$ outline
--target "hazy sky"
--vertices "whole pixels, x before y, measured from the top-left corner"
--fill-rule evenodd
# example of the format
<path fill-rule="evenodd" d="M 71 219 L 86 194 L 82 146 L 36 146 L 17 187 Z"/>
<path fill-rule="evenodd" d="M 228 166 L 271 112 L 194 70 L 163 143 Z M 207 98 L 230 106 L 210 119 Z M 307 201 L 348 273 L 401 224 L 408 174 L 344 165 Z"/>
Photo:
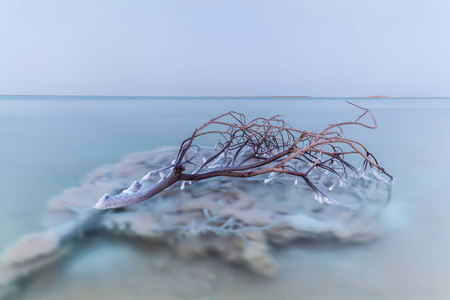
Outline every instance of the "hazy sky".
<path fill-rule="evenodd" d="M 67 94 L 90 95 L 294 95 L 334 96 L 386 95 L 401 96 L 450 96 L 450 0 L 183 0 L 64 0 L 0 0 L 0 94 Z"/>

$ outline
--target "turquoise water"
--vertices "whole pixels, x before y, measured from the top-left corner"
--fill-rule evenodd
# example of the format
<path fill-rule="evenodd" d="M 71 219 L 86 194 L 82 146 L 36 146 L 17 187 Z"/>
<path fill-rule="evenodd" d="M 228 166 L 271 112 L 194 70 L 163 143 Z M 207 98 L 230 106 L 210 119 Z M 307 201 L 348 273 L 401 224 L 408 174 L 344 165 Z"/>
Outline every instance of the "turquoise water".
<path fill-rule="evenodd" d="M 450 99 L 377 99 L 356 98 L 348 100 L 372 110 L 378 122 L 378 129 L 347 128 L 344 135 L 363 142 L 375 154 L 378 160 L 395 178 L 392 200 L 382 219 L 384 233 L 375 241 L 361 245 L 337 245 L 326 243 L 299 243 L 273 251 L 282 271 L 275 279 L 263 279 L 213 258 L 188 263 L 172 257 L 162 249 L 134 242 L 105 238 L 89 240 L 79 253 L 26 282 L 26 288 L 12 299 L 63 299 L 123 299 L 122 290 L 132 291 L 132 299 L 148 299 L 148 293 L 154 293 L 154 299 L 178 299 L 183 292 L 175 293 L 170 276 L 158 274 L 151 266 L 151 257 L 165 257 L 172 262 L 173 272 L 180 276 L 192 268 L 214 273 L 216 283 L 208 291 L 188 294 L 185 299 L 348 299 L 450 299 L 448 284 L 450 277 L 450 234 L 450 214 L 447 189 L 450 159 L 446 154 L 450 152 Z M 298 128 L 313 130 L 331 123 L 353 120 L 360 112 L 340 98 L 242 98 L 74 97 L 18 97 L 0 96 L 0 183 L 2 208 L 0 212 L 0 248 L 4 247 L 22 235 L 36 230 L 49 198 L 64 189 L 75 185 L 84 174 L 102 164 L 115 162 L 128 153 L 151 149 L 164 145 L 176 145 L 206 120 L 229 110 L 239 111 L 251 117 L 284 114 L 288 123 Z M 158 292 L 145 287 L 148 279 L 158 283 Z M 120 279 L 124 273 L 128 278 L 124 287 Z M 193 278 L 185 276 L 186 285 L 190 286 Z"/>

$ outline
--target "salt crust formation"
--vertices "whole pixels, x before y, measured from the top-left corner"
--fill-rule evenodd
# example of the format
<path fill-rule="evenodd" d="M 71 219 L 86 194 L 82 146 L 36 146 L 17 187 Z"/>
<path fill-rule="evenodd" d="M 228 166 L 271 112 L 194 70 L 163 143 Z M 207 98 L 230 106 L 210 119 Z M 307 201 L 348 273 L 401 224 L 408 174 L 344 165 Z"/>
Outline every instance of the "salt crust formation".
<path fill-rule="evenodd" d="M 213 254 L 227 262 L 243 265 L 257 273 L 270 276 L 276 274 L 278 266 L 270 254 L 271 244 L 284 245 L 294 240 L 305 239 L 321 240 L 332 239 L 342 242 L 360 242 L 372 239 L 378 232 L 377 216 L 389 198 L 389 190 L 386 184 L 365 178 L 365 183 L 360 183 L 357 179 L 333 190 L 338 197 L 365 202 L 362 211 L 354 211 L 332 206 L 325 206 L 314 200 L 314 195 L 306 185 L 300 185 L 291 178 L 280 178 L 265 184 L 264 178 L 236 179 L 222 177 L 200 182 L 185 187 L 177 186 L 165 191 L 148 201 L 106 213 L 92 229 L 165 243 L 174 248 L 176 253 L 183 258 Z M 178 149 L 164 147 L 151 151 L 135 153 L 123 158 L 119 163 L 105 165 L 94 170 L 82 179 L 79 186 L 64 190 L 49 201 L 48 209 L 43 218 L 44 231 L 24 236 L 4 251 L 0 259 L 0 295 L 10 293 L 15 281 L 32 273 L 55 260 L 70 250 L 65 233 L 68 227 L 76 226 L 77 219 L 84 210 L 93 206 L 102 194 L 108 193 L 113 195 L 119 193 L 151 170 L 169 165 Z M 160 179 L 155 176 L 153 183 Z M 324 174 L 324 184 L 328 184 Z"/>

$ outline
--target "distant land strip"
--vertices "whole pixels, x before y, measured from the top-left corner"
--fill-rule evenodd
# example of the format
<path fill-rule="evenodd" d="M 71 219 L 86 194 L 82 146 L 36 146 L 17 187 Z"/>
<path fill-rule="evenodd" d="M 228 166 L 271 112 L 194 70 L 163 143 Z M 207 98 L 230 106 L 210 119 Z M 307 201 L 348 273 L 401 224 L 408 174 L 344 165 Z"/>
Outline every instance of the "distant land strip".
<path fill-rule="evenodd" d="M 69 95 L 62 95 L 42 94 L 38 95 L 28 94 L 0 94 L 1 97 L 6 97 L 10 96 L 13 97 L 17 96 L 22 97 L 46 97 L 44 96 L 53 97 L 112 97 L 123 98 L 125 97 L 142 98 L 150 97 L 155 98 L 159 97 L 164 98 L 175 98 L 179 97 L 196 98 L 394 98 L 418 98 L 441 99 L 446 99 L 450 98 L 450 96 L 389 96 L 385 95 L 365 96 L 298 96 L 294 95 L 276 96 L 270 96 L 266 95 L 260 96 L 222 96 L 201 96 L 197 95 L 191 96 L 177 96 L 145 95 L 147 96 L 139 95 L 75 95 L 77 94 Z"/>

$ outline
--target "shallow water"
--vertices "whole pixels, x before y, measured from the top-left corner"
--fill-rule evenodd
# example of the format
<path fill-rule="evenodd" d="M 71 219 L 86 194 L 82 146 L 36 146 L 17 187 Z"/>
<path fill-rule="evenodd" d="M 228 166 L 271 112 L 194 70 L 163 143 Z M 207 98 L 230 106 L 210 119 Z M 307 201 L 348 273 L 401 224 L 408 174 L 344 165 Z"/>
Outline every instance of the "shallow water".
<path fill-rule="evenodd" d="M 153 244 L 119 238 L 95 236 L 89 237 L 73 255 L 25 282 L 23 290 L 11 299 L 148 299 L 150 294 L 152 299 L 344 299 L 450 299 L 450 291 L 447 283 L 450 278 L 450 256 L 446 254 L 450 248 L 450 212 L 446 187 L 450 164 L 450 158 L 446 156 L 450 149 L 450 99 L 351 99 L 354 103 L 371 109 L 378 122 L 378 129 L 346 128 L 345 136 L 362 141 L 395 178 L 392 199 L 382 218 L 384 233 L 373 242 L 357 245 L 341 245 L 330 243 L 299 242 L 284 248 L 273 249 L 273 255 L 280 264 L 280 275 L 270 279 L 258 277 L 243 268 L 227 265 L 213 257 L 186 262 L 174 256 L 168 248 Z M 0 243 L 1 249 L 24 234 L 36 230 L 49 198 L 64 189 L 75 185 L 83 175 L 97 166 L 116 161 L 128 153 L 151 149 L 164 145 L 176 145 L 206 120 L 229 110 L 241 111 L 251 117 L 285 114 L 287 122 L 295 127 L 314 130 L 329 123 L 353 120 L 360 111 L 345 103 L 345 99 L 223 98 L 206 99 L 178 98 L 165 99 L 159 98 L 31 97 L 18 98 L 2 96 L 0 100 L 0 184 L 2 209 L 0 213 Z"/>

